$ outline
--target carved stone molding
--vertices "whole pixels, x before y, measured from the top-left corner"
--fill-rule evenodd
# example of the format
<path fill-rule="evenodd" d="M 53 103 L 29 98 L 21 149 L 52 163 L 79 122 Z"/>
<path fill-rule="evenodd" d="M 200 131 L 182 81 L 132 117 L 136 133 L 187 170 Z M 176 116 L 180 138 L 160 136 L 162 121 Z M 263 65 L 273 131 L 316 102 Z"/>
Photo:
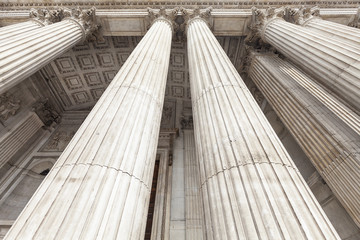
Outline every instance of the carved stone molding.
<path fill-rule="evenodd" d="M 288 13 L 289 15 L 289 20 L 296 24 L 305 26 L 308 22 L 314 19 L 319 19 L 320 13 L 320 8 L 316 6 L 314 7 L 307 7 L 301 6 L 299 9 L 291 8 Z"/>
<path fill-rule="evenodd" d="M 62 10 L 61 9 L 57 10 L 51 10 L 40 8 L 41 9 L 36 9 L 32 8 L 29 13 L 30 18 L 35 22 L 41 25 L 42 26 L 51 24 L 57 22 L 61 20 L 62 12 Z"/>
<path fill-rule="evenodd" d="M 96 12 L 96 8 L 94 7 L 85 10 L 80 8 L 81 7 L 77 7 L 72 9 L 66 8 L 62 9 L 63 18 L 72 20 L 78 24 L 81 29 L 83 33 L 83 40 L 88 39 L 92 40 L 95 38 L 99 38 L 100 36 L 99 32 L 97 31 L 100 29 L 100 25 L 97 24 L 95 12 Z"/>
<path fill-rule="evenodd" d="M 198 19 L 202 19 L 205 23 L 206 22 L 210 29 L 212 29 L 213 24 L 213 20 L 211 16 L 212 7 L 209 7 L 205 9 L 201 9 L 198 7 L 193 8 L 195 9 L 186 9 L 182 7 L 181 6 L 180 10 L 183 17 L 184 18 L 184 22 L 180 27 L 185 34 L 187 30 L 187 28 L 191 22 Z"/>
<path fill-rule="evenodd" d="M 165 5 L 170 8 L 178 6 L 185 5 L 190 8 L 200 6 L 203 8 L 210 6 L 217 9 L 249 9 L 255 4 L 260 8 L 265 8 L 269 6 L 277 7 L 282 5 L 285 6 L 297 6 L 303 4 L 316 4 L 321 7 L 354 7 L 359 5 L 359 1 L 355 0 L 351 1 L 341 1 L 333 0 L 311 1 L 298 0 L 278 1 L 259 0 L 255 2 L 251 0 L 243 1 L 227 1 L 209 0 L 205 2 L 194 1 L 172 1 L 168 0 L 162 1 L 151 1 L 151 2 L 142 0 L 138 1 L 99 1 L 91 0 L 84 2 L 79 2 L 65 1 L 61 2 L 61 6 L 70 7 L 80 5 L 84 7 L 89 7 L 94 6 L 99 9 L 140 9 L 149 6 L 156 7 Z M 56 1 L 45 1 L 19 2 L 15 0 L 10 0 L 0 3 L 1 9 L 24 9 L 34 7 L 56 7 L 60 4 Z"/>
<path fill-rule="evenodd" d="M 44 124 L 45 126 L 49 127 L 53 125 L 54 124 L 56 124 L 60 123 L 61 117 L 59 113 L 52 107 L 47 98 L 40 100 L 33 105 L 33 110 L 38 116 Z"/>
<path fill-rule="evenodd" d="M 146 20 L 148 24 L 148 28 L 150 28 L 152 24 L 156 21 L 166 21 L 174 31 L 177 25 L 175 21 L 176 16 L 177 16 L 180 9 L 177 7 L 173 9 L 168 9 L 168 10 L 163 7 L 162 6 L 159 10 L 151 9 L 153 8 L 148 8 L 148 16 L 146 19 Z"/>
<path fill-rule="evenodd" d="M 14 116 L 17 113 L 21 106 L 20 104 L 20 100 L 18 99 L 14 96 L 8 93 L 3 93 L 5 94 L 0 95 L 0 119 L 6 121 L 10 116 Z"/>
<path fill-rule="evenodd" d="M 184 116 L 184 115 L 180 117 L 180 123 L 183 130 L 186 129 L 193 129 L 193 119 L 192 115 L 188 116 Z"/>
<path fill-rule="evenodd" d="M 265 10 L 261 10 L 253 6 L 252 11 L 252 20 L 250 28 L 250 32 L 245 40 L 245 43 L 250 46 L 254 47 L 256 49 L 262 48 L 262 46 L 266 44 L 264 40 L 263 34 L 265 30 L 267 25 L 271 22 L 279 19 L 283 20 L 284 14 L 285 16 L 285 10 L 287 10 L 283 7 L 279 8 L 276 8 L 270 7 Z"/>
<path fill-rule="evenodd" d="M 348 25 L 348 26 L 358 28 L 360 28 L 360 7 L 359 7 L 357 12 L 353 18 Z"/>

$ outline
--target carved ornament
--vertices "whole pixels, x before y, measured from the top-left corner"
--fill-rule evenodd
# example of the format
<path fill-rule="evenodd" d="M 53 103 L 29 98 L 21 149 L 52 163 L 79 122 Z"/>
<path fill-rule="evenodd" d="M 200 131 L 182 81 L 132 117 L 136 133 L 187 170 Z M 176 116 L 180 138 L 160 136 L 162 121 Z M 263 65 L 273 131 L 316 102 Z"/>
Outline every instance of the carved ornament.
<path fill-rule="evenodd" d="M 61 21 L 62 11 L 61 9 L 59 10 L 38 9 L 36 9 L 32 8 L 29 13 L 30 18 L 34 21 L 42 26 L 51 24 L 57 22 Z"/>
<path fill-rule="evenodd" d="M 5 93 L 1 95 L 0 96 L 0 119 L 6 121 L 10 116 L 14 116 L 20 108 L 21 107 L 20 102 L 21 101 L 9 93 Z"/>
<path fill-rule="evenodd" d="M 64 8 L 62 11 L 64 19 L 68 19 L 72 20 L 79 25 L 83 33 L 83 40 L 87 39 L 91 39 L 92 40 L 95 38 L 100 38 L 98 30 L 100 29 L 100 25 L 97 24 L 95 12 L 96 12 L 96 8 L 94 7 L 84 10 L 79 7 L 72 9 Z"/>
<path fill-rule="evenodd" d="M 356 14 L 355 15 L 348 25 L 348 26 L 358 28 L 360 28 L 360 7 L 359 7 Z"/>
<path fill-rule="evenodd" d="M 94 6 L 98 9 L 143 9 L 149 6 L 149 5 L 159 7 L 165 5 L 170 8 L 182 5 L 185 1 L 175 0 L 154 1 L 144 0 L 139 0 L 137 1 L 65 1 L 61 1 L 61 6 L 72 7 L 78 5 L 88 8 L 89 7 Z M 209 0 L 201 2 L 193 0 L 186 1 L 186 6 L 192 8 L 200 5 L 203 7 L 212 6 L 217 9 L 249 9 L 255 4 L 260 8 L 265 8 L 269 6 L 273 6 L 275 7 L 280 5 L 295 6 L 303 4 L 304 0 L 273 1 L 265 0 L 257 0 L 259 1 L 249 0 L 236 1 L 226 0 L 222 1 L 214 0 Z M 59 1 L 1 1 L 0 6 L 3 10 L 8 9 L 27 9 L 33 7 L 59 7 Z M 315 2 L 319 7 L 342 7 L 340 8 L 349 7 L 356 7 L 360 4 L 358 0 L 352 0 L 348 1 L 342 0 L 336 1 L 323 0 Z"/>
<path fill-rule="evenodd" d="M 305 26 L 310 20 L 316 19 L 320 19 L 320 8 L 316 6 L 311 8 L 307 8 L 303 6 L 302 6 L 298 9 L 291 8 L 289 11 L 289 18 L 296 24 Z"/>
<path fill-rule="evenodd" d="M 44 124 L 44 125 L 48 127 L 54 124 L 56 124 L 60 123 L 61 118 L 59 113 L 52 107 L 47 98 L 40 100 L 34 104 L 32 108 L 33 110 L 38 116 Z"/>
<path fill-rule="evenodd" d="M 213 21 L 212 17 L 211 16 L 212 7 L 209 7 L 205 9 L 201 9 L 198 7 L 195 8 L 191 10 L 192 9 L 186 9 L 182 7 L 180 9 L 182 15 L 184 19 L 184 22 L 180 27 L 185 34 L 187 31 L 188 26 L 190 25 L 192 21 L 199 19 L 203 20 L 208 25 L 210 29 L 212 29 Z"/>
<path fill-rule="evenodd" d="M 264 37 L 264 33 L 266 29 L 266 28 L 272 21 L 277 20 L 284 20 L 283 18 L 285 14 L 285 9 L 284 7 L 278 8 L 274 8 L 270 7 L 265 10 L 261 10 L 253 6 L 252 11 L 252 19 L 251 26 L 249 27 L 251 32 L 248 35 L 245 40 L 246 44 L 254 47 L 255 48 L 260 48 L 259 46 L 263 45 L 266 42 Z"/>
<path fill-rule="evenodd" d="M 61 129 L 57 129 L 56 131 L 51 137 L 49 142 L 44 149 L 44 151 L 55 151 L 62 152 L 66 147 L 71 140 L 74 135 L 75 135 L 76 131 L 72 130 L 73 131 L 66 131 Z"/>
<path fill-rule="evenodd" d="M 180 122 L 182 129 L 193 129 L 193 117 L 191 116 L 184 116 L 184 115 L 180 117 Z"/>
<path fill-rule="evenodd" d="M 177 23 L 176 25 L 175 19 L 178 14 L 179 10 L 179 8 L 169 9 L 168 10 L 163 7 L 162 7 L 158 10 L 148 8 L 148 16 L 146 19 L 149 29 L 154 22 L 159 21 L 165 21 L 169 24 L 173 31 L 175 30 Z"/>

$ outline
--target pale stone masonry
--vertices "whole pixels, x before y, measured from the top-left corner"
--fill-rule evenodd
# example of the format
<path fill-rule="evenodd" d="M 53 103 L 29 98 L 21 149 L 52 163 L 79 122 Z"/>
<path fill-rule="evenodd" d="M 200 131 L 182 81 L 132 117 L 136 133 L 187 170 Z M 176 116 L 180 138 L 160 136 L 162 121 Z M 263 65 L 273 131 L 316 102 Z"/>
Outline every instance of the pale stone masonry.
<path fill-rule="evenodd" d="M 325 34 L 322 34 L 309 28 L 296 25 L 285 21 L 282 17 L 285 14 L 283 9 L 270 10 L 265 13 L 259 10 L 254 10 L 262 39 L 274 47 L 285 56 L 290 59 L 325 86 L 336 96 L 343 99 L 345 103 L 352 107 L 355 112 L 359 113 L 360 109 L 360 82 L 358 77 L 360 73 L 360 61 L 359 63 L 360 48 L 353 47 L 338 41 L 334 41 Z"/>
<path fill-rule="evenodd" d="M 241 78 L 209 28 L 206 21 L 200 17 L 195 15 L 188 21 L 187 32 L 188 47 L 194 121 L 194 132 L 200 171 L 200 186 L 204 207 L 205 239 L 291 239 L 293 235 L 298 239 L 340 239 L 304 181 L 293 162 L 287 153 Z"/>
<path fill-rule="evenodd" d="M 80 42 L 84 41 L 89 34 L 96 28 L 95 22 L 93 20 L 95 16 L 95 9 L 73 11 L 65 9 L 63 14 L 65 17 L 62 21 L 42 27 L 34 27 L 33 21 L 28 22 L 21 24 L 20 32 L 23 27 L 31 26 L 32 31 L 27 31 L 21 35 L 17 34 L 12 36 L 11 27 L 8 27 L 6 33 L 10 33 L 8 37 L 0 41 L 0 52 L 2 57 L 0 60 L 0 93 L 3 93 L 22 81 L 49 63 L 56 58 L 60 56 Z"/>
<path fill-rule="evenodd" d="M 325 180 L 357 224 L 360 224 L 360 209 L 359 202 L 355 199 L 360 199 L 360 158 L 359 154 L 360 144 L 360 137 L 359 132 L 360 120 L 358 116 L 339 104 L 334 98 L 320 87 L 312 82 L 314 81 L 292 64 L 283 60 L 272 54 L 255 54 L 250 68 L 250 76 L 271 104 L 280 117 L 308 156 L 321 175 Z M 351 127 L 334 113 L 330 110 L 332 106 L 337 106 L 337 109 L 341 110 L 341 116 L 348 118 L 349 122 L 355 124 Z M 312 86 L 319 91 L 316 93 L 322 92 L 321 96 L 314 96 L 312 92 L 302 85 Z M 326 107 L 330 105 L 330 109 Z"/>
<path fill-rule="evenodd" d="M 27 239 L 115 239 L 134 240 L 303 239 L 360 240 L 360 144 L 360 56 L 359 1 L 316 1 L 317 8 L 311 0 L 286 2 L 275 0 L 239 1 L 134 1 L 85 0 L 81 2 L 63 1 L 8 0 L 0 5 L 0 240 Z"/>
<path fill-rule="evenodd" d="M 332 22 L 321 19 L 320 13 L 320 9 L 318 7 L 310 8 L 301 7 L 300 9 L 296 10 L 291 10 L 290 13 L 291 17 L 294 19 L 295 23 L 305 27 L 309 29 L 313 32 L 316 32 L 323 35 L 327 36 L 329 40 L 336 41 L 342 44 L 347 44 L 354 48 L 360 48 L 360 29 L 352 27 L 346 26 L 342 24 Z"/>
<path fill-rule="evenodd" d="M 67 148 L 59 158 L 49 175 L 38 190 L 7 235 L 7 239 L 67 239 L 71 238 L 82 239 L 143 239 L 146 221 L 146 217 L 155 159 L 157 142 L 169 63 L 170 49 L 172 37 L 172 22 L 162 17 L 157 19 L 121 69 L 75 135 Z"/>

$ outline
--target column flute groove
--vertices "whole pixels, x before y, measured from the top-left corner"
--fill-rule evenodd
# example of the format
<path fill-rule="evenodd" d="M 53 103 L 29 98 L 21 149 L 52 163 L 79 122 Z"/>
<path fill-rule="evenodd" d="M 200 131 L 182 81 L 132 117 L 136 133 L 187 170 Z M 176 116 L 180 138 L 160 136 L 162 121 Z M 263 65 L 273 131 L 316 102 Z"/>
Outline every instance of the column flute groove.
<path fill-rule="evenodd" d="M 209 16 L 209 11 L 194 10 L 194 12 L 184 11 L 187 18 L 191 20 L 187 27 L 187 32 L 191 93 L 193 101 L 194 128 L 197 156 L 200 168 L 201 190 L 204 208 L 204 216 L 206 239 L 291 239 L 293 235 L 300 239 L 338 239 L 338 236 L 326 217 L 292 161 L 264 116 L 229 59 L 203 19 Z"/>
<path fill-rule="evenodd" d="M 254 8 L 253 12 L 255 20 L 254 24 L 257 28 L 263 40 L 273 46 L 280 52 L 313 77 L 325 87 L 331 91 L 333 96 L 340 99 L 354 111 L 358 114 L 360 111 L 360 97 L 358 93 L 360 90 L 360 84 L 358 80 L 360 73 L 359 60 L 360 62 L 360 48 L 355 48 L 337 41 L 333 41 L 326 36 L 311 30 L 311 29 L 286 22 L 281 18 L 283 15 L 283 9 L 269 9 L 265 12 Z"/>
<path fill-rule="evenodd" d="M 73 138 L 27 206 L 9 231 L 7 239 L 21 238 L 52 239 L 143 239 L 150 194 L 150 186 L 153 173 L 163 103 L 169 62 L 172 34 L 172 23 L 168 18 L 174 19 L 176 12 L 167 13 L 162 10 L 156 16 L 150 29 L 140 42 L 113 80 Z"/>
<path fill-rule="evenodd" d="M 320 9 L 317 7 L 310 8 L 306 8 L 302 6 L 298 10 L 294 9 L 290 10 L 289 14 L 296 24 L 303 26 L 317 33 L 325 36 L 344 45 L 354 48 L 359 49 L 360 47 L 360 29 L 329 21 L 321 19 L 320 14 Z"/>
<path fill-rule="evenodd" d="M 199 168 L 198 164 L 196 160 L 196 154 L 194 136 L 193 130 L 189 129 L 184 129 L 184 136 L 185 158 L 185 180 L 186 202 L 186 238 L 192 240 L 203 240 L 202 219 L 202 210 L 200 190 L 199 175 Z"/>
<path fill-rule="evenodd" d="M 358 131 L 356 131 L 341 118 L 323 103 L 332 101 L 331 95 L 327 93 L 318 86 L 320 92 L 322 90 L 322 100 L 317 98 L 303 86 L 303 80 L 311 83 L 311 79 L 289 62 L 284 61 L 274 55 L 268 54 L 254 54 L 253 60 L 250 69 L 250 76 L 268 100 L 284 123 L 322 176 L 353 219 L 359 226 L 360 204 L 360 194 L 358 190 L 360 187 L 360 161 L 359 156 L 360 144 L 360 136 Z M 348 116 L 352 116 L 358 130 L 360 122 L 360 118 L 350 112 L 346 112 Z"/>
<path fill-rule="evenodd" d="M 22 37 L 24 34 L 33 32 L 35 30 L 47 25 L 51 24 L 60 20 L 60 11 L 55 10 L 39 9 L 31 9 L 29 13 L 30 20 L 20 23 L 14 24 L 0 28 L 0 42 L 7 41 L 11 39 Z"/>
<path fill-rule="evenodd" d="M 66 10 L 62 10 L 66 18 L 59 22 L 36 29 L 14 37 L 0 41 L 0 94 L 6 91 L 22 81 L 57 57 L 70 49 L 78 43 L 84 40 L 87 35 L 97 28 L 95 24 L 95 8 L 88 10 L 83 10 L 77 9 L 76 11 Z"/>

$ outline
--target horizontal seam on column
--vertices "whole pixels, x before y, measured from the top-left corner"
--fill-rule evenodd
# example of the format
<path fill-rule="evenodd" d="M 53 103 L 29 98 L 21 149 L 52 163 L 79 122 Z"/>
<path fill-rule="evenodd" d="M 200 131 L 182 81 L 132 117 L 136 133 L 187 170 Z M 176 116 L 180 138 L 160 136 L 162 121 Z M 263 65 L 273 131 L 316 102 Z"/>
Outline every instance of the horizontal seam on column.
<path fill-rule="evenodd" d="M 334 171 L 338 169 L 338 167 L 343 165 L 346 161 L 348 158 L 353 157 L 354 160 L 356 160 L 356 156 L 360 154 L 356 152 L 351 152 L 346 156 L 345 156 L 342 154 L 341 153 L 336 156 L 336 158 L 341 157 L 339 156 L 344 156 L 341 161 L 335 163 L 337 164 L 335 165 L 334 166 L 335 162 L 333 161 L 324 168 L 321 172 L 326 176 L 327 176 L 331 175 Z"/>
<path fill-rule="evenodd" d="M 230 170 L 234 168 L 240 167 L 248 165 L 265 164 L 271 164 L 269 165 L 275 164 L 284 166 L 288 168 L 294 169 L 297 173 L 298 172 L 300 171 L 296 168 L 290 165 L 285 164 L 281 163 L 271 162 L 259 162 L 255 163 L 251 163 L 237 164 L 239 165 L 232 166 L 229 168 L 222 169 L 222 170 L 215 173 L 209 177 L 203 182 L 201 183 L 200 188 L 201 189 L 203 185 L 207 182 L 212 178 L 219 174 L 220 173 L 222 173 L 228 170 Z"/>
<path fill-rule="evenodd" d="M 69 166 L 78 166 L 76 165 L 91 166 L 89 167 L 94 166 L 103 167 L 114 170 L 118 172 L 120 172 L 129 175 L 129 176 L 134 178 L 144 185 L 148 190 L 150 190 L 147 184 L 138 177 L 134 175 L 130 174 L 130 173 L 117 168 L 103 165 L 98 164 L 82 163 L 74 163 L 70 164 L 65 164 L 58 166 L 57 166 L 51 169 L 57 169 Z"/>
<path fill-rule="evenodd" d="M 200 94 L 194 101 L 194 105 L 197 104 L 200 99 L 204 97 L 205 94 L 216 89 L 217 88 L 224 87 L 228 87 L 232 86 L 233 87 L 237 87 L 241 89 L 246 89 L 246 87 L 242 87 L 238 84 L 234 85 L 235 84 L 222 84 L 218 86 L 213 86 L 205 89 L 205 91 Z"/>
<path fill-rule="evenodd" d="M 162 105 L 159 100 L 155 99 L 151 94 L 138 87 L 136 87 L 129 85 L 122 85 L 118 87 L 115 88 L 131 88 L 139 91 L 145 94 L 146 95 L 148 95 L 161 109 Z"/>

